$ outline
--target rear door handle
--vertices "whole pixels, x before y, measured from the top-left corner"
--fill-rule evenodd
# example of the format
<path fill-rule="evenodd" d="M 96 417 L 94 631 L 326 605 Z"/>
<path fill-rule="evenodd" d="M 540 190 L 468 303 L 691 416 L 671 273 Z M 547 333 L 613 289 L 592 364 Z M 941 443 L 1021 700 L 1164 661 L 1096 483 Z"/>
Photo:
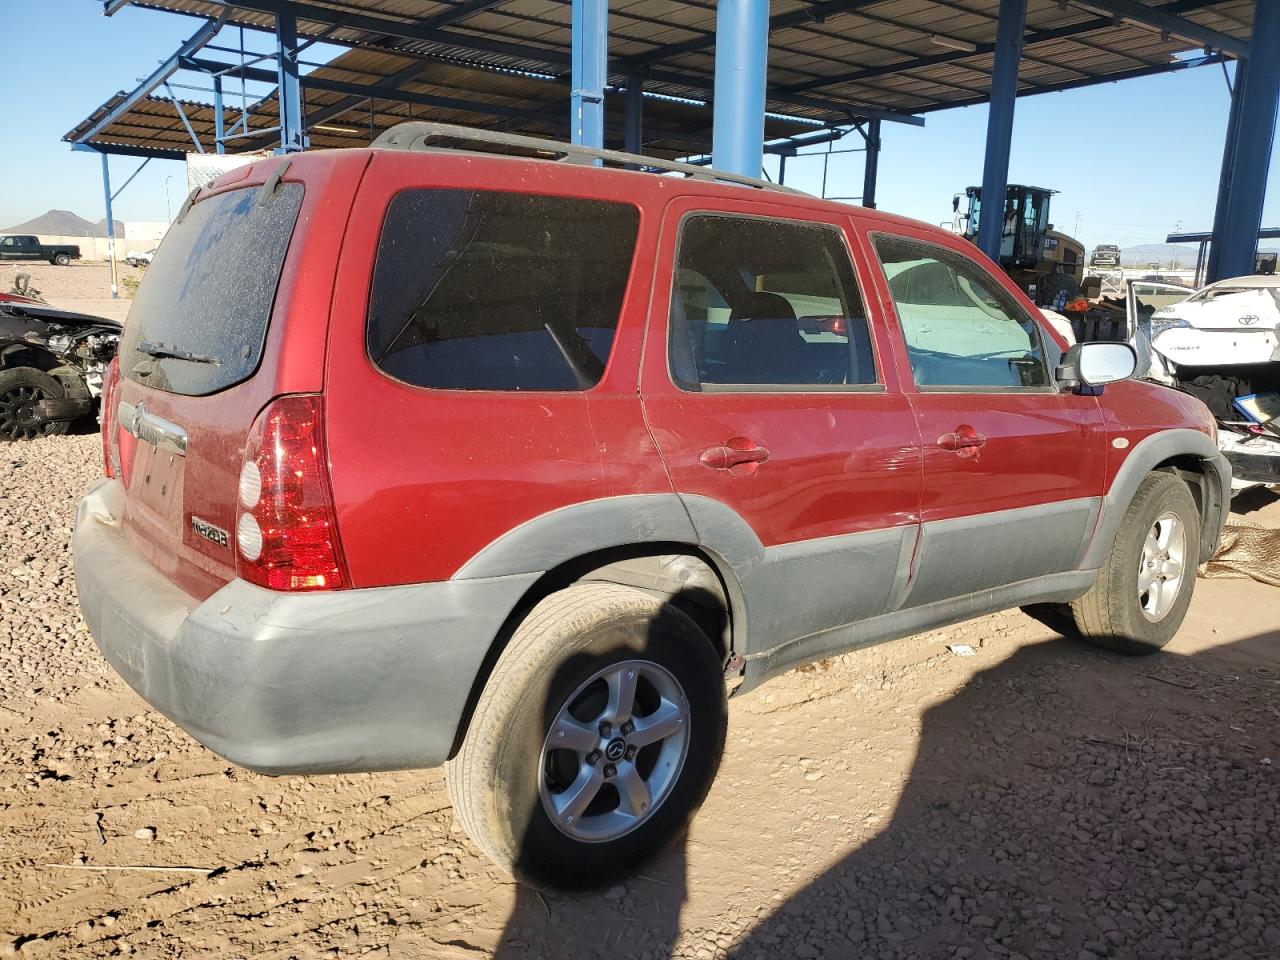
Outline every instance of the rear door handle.
<path fill-rule="evenodd" d="M 937 439 L 937 445 L 942 449 L 954 452 L 982 447 L 987 441 L 986 437 L 967 424 L 962 424 L 956 428 L 955 432 L 944 434 Z"/>
<path fill-rule="evenodd" d="M 748 438 L 733 437 L 726 444 L 709 448 L 700 455 L 700 462 L 705 466 L 712 469 L 727 469 L 744 464 L 758 464 L 766 462 L 770 456 L 769 451 Z"/>

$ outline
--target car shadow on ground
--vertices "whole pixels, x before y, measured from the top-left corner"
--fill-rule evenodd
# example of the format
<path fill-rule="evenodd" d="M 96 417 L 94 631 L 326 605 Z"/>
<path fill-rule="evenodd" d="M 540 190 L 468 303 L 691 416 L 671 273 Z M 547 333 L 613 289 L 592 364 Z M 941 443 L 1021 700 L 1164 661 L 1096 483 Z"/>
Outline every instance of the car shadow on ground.
<path fill-rule="evenodd" d="M 1020 648 L 1008 659 L 973 676 L 958 692 L 926 713 L 913 766 L 889 825 L 752 925 L 725 931 L 733 941 L 681 940 L 681 907 L 685 899 L 685 854 L 677 846 L 623 887 L 582 896 L 544 896 L 522 887 L 497 952 L 497 957 L 729 957 L 735 960 L 786 958 L 1081 958 L 1275 957 L 1280 954 L 1280 818 L 1275 797 L 1280 766 L 1280 633 L 1279 629 L 1190 657 L 1169 653 L 1130 659 L 1063 638 Z"/>

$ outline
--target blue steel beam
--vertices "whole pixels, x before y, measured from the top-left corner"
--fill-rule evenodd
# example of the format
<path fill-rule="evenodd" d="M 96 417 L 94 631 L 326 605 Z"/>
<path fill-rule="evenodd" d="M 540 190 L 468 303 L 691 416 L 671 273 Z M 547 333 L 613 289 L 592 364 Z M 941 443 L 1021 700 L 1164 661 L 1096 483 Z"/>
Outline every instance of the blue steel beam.
<path fill-rule="evenodd" d="M 424 18 L 423 22 L 427 27 L 438 28 L 459 22 L 503 4 L 508 0 L 464 0 L 451 8 L 429 17 Z"/>
<path fill-rule="evenodd" d="M 216 75 L 212 78 L 214 89 L 214 120 L 215 128 L 214 135 L 216 154 L 225 154 L 225 121 L 222 82 L 222 75 Z"/>
<path fill-rule="evenodd" d="M 1236 61 L 1234 81 L 1231 87 L 1231 98 L 1214 216 L 1210 237 L 1222 237 L 1232 177 L 1232 168 L 1237 140 L 1244 89 L 1244 81 L 1247 75 L 1248 58 Z M 1220 245 L 1211 243 L 1207 252 L 1207 275 L 1216 279 L 1220 276 L 1219 271 Z M 1197 281 L 1200 277 L 1198 264 Z M 1205 252 L 1202 244 L 1201 255 Z"/>
<path fill-rule="evenodd" d="M 90 146 L 84 143 L 72 142 L 71 151 L 123 156 L 184 161 L 187 155 L 185 152 L 160 149 L 153 149 L 121 144 L 101 143 Z"/>
<path fill-rule="evenodd" d="M 758 178 L 761 174 L 769 27 L 769 0 L 718 0 L 716 18 L 715 75 L 714 79 L 712 164 L 718 170 Z"/>
<path fill-rule="evenodd" d="M 180 46 L 177 52 L 161 64 L 117 105 L 106 112 L 78 138 L 78 142 L 86 143 L 124 115 L 140 101 L 160 86 L 178 70 L 182 59 L 193 55 L 214 37 L 222 25 L 222 18 L 208 21 Z"/>
<path fill-rule="evenodd" d="M 788 13 L 771 17 L 769 21 L 770 32 L 793 26 L 811 23 L 822 24 L 827 17 L 884 1 L 882 0 L 832 0 L 824 3 L 810 3 Z M 715 35 L 711 34 L 660 47 L 656 50 L 635 58 L 637 62 L 656 62 L 686 53 L 709 49 L 715 46 Z"/>
<path fill-rule="evenodd" d="M 118 299 L 118 289 L 116 267 L 114 226 L 112 203 L 112 197 L 109 168 L 109 159 L 107 153 L 101 153 L 102 178 L 103 182 L 107 233 L 111 280 L 110 285 L 112 299 Z"/>
<path fill-rule="evenodd" d="M 163 85 L 183 125 L 196 148 L 196 152 L 203 154 L 205 151 L 190 122 L 181 103 L 173 91 L 167 80 Z"/>
<path fill-rule="evenodd" d="M 305 148 L 302 111 L 302 93 L 299 81 L 298 44 L 296 18 L 292 11 L 284 11 L 276 15 L 275 27 L 278 82 L 277 86 L 281 132 L 279 153 L 299 152 Z"/>
<path fill-rule="evenodd" d="M 354 96 L 359 100 L 380 99 L 418 105 L 464 110 L 500 117 L 529 120 L 545 120 L 543 116 L 534 110 L 497 104 L 480 103 L 449 97 L 408 92 L 378 85 L 359 84 L 307 76 L 300 79 L 302 87 Z M 186 58 L 183 62 L 184 68 L 205 72 L 214 72 L 222 68 L 224 64 L 198 58 Z M 245 80 L 270 83 L 277 79 L 274 72 L 258 68 L 249 68 L 244 71 Z"/>
<path fill-rule="evenodd" d="M 805 91 L 962 61 L 995 52 L 996 43 L 977 43 L 973 51 L 963 50 L 951 50 L 834 75 L 816 80 L 780 86 L 775 89 L 784 94 Z M 1023 39 L 1024 47 L 1078 37 L 1096 31 L 1113 28 L 1115 24 L 1113 17 L 1098 17 L 1073 24 L 1029 32 Z M 1180 0 L 1167 7 L 1169 11 L 1186 12 L 1214 5 L 1222 0 Z M 1056 89 L 1051 86 L 1045 89 Z"/>
<path fill-rule="evenodd" d="M 1204 46 L 1241 56 L 1248 55 L 1249 42 L 1196 23 L 1163 9 L 1148 6 L 1135 0 L 1072 0 L 1072 5 L 1114 15 L 1125 21 L 1153 28 Z"/>
<path fill-rule="evenodd" d="M 1180 71 L 1205 66 L 1219 64 L 1229 59 L 1226 54 L 1214 54 L 1152 66 L 1135 68 L 1108 75 L 1103 82 L 1110 83 Z M 1098 85 L 1100 80 L 1083 80 L 1067 81 L 1045 87 L 1019 91 L 1019 98 L 1063 91 Z M 986 103 L 990 98 L 985 96 L 952 101 L 918 109 L 917 113 L 926 115 L 933 112 Z"/>
<path fill-rule="evenodd" d="M 629 75 L 626 84 L 626 103 L 624 148 L 626 152 L 638 155 L 643 152 L 643 115 L 644 103 L 642 79 L 636 75 Z"/>
<path fill-rule="evenodd" d="M 1267 186 L 1267 178 L 1280 102 L 1280 4 L 1277 0 L 1255 0 L 1253 28 L 1248 65 L 1243 81 L 1230 183 L 1221 229 L 1212 246 L 1217 247 L 1216 273 L 1211 269 L 1209 281 L 1252 273 Z"/>
<path fill-rule="evenodd" d="M 988 122 L 982 186 L 982 199 L 977 238 L 977 246 L 993 260 L 999 260 L 1004 202 L 1007 188 L 1009 159 L 1018 81 L 1018 71 L 1025 29 L 1026 0 L 1000 0 L 1000 5 Z"/>
<path fill-rule="evenodd" d="M 557 73 L 571 69 L 572 53 L 561 46 L 545 46 L 511 42 L 480 35 L 427 27 L 416 21 L 412 22 L 362 14 L 348 13 L 295 0 L 209 0 L 229 9 L 235 7 L 270 14 L 291 12 L 299 19 L 406 39 L 446 45 L 474 52 L 500 54 L 539 64 L 546 72 Z M 923 125 L 923 120 L 910 114 L 876 108 L 854 102 L 815 97 L 792 96 L 780 89 L 770 92 L 770 100 L 788 106 L 806 107 L 840 114 L 850 119 L 878 117 L 887 121 Z M 704 74 L 690 73 L 660 69 L 643 69 L 643 76 L 649 80 L 683 87 L 709 95 L 713 89 L 713 79 Z M 609 70 L 623 74 L 633 71 L 637 65 L 630 61 L 615 61 L 609 63 Z"/>
<path fill-rule="evenodd" d="M 141 172 L 149 163 L 152 157 L 146 157 L 143 161 L 125 181 L 122 185 L 111 194 L 111 199 L 114 201 Z"/>
<path fill-rule="evenodd" d="M 608 0 L 572 0 L 572 38 L 570 116 L 571 143 L 603 149 L 604 144 L 604 89 L 607 83 L 607 42 Z"/>
<path fill-rule="evenodd" d="M 868 121 L 864 135 L 866 149 L 864 161 L 864 182 L 861 203 L 865 208 L 876 209 L 876 192 L 878 177 L 878 164 L 881 147 L 881 121 L 874 119 Z"/>

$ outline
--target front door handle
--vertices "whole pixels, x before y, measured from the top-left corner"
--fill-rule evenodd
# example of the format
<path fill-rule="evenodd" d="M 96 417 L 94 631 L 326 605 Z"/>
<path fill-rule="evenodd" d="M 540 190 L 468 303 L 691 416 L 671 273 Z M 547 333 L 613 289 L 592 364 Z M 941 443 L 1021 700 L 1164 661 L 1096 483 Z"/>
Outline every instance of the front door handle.
<path fill-rule="evenodd" d="M 758 464 L 766 462 L 770 456 L 769 451 L 748 438 L 740 437 L 732 437 L 726 444 L 709 448 L 700 455 L 700 462 L 708 468 L 727 470 L 743 464 Z"/>
<path fill-rule="evenodd" d="M 969 451 L 984 446 L 987 441 L 986 437 L 967 424 L 962 424 L 956 428 L 955 432 L 944 434 L 937 439 L 937 444 L 941 449 L 953 452 Z"/>

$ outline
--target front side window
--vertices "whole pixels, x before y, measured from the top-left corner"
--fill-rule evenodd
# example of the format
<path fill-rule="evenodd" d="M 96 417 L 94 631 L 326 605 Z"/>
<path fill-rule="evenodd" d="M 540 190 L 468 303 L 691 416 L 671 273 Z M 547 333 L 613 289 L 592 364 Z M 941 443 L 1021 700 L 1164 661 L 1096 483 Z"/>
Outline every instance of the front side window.
<path fill-rule="evenodd" d="M 865 315 L 849 256 L 838 230 L 825 225 L 709 214 L 686 217 L 682 225 L 670 313 L 670 365 L 673 378 L 682 389 L 697 390 L 722 386 L 830 389 L 877 383 L 872 348 Z"/>
<path fill-rule="evenodd" d="M 921 388 L 1043 388 L 1050 384 L 1041 336 L 1035 321 L 1023 312 L 998 282 L 970 260 L 941 248 L 902 238 L 879 235 L 873 241 L 885 273 L 905 339 L 915 382 Z"/>
<path fill-rule="evenodd" d="M 630 273 L 639 220 L 637 208 L 617 202 L 476 190 L 418 189 L 398 193 L 389 205 L 379 243 L 368 310 L 367 352 L 375 364 L 390 375 L 413 385 L 443 389 L 564 391 L 589 389 L 600 381 L 608 359 Z"/>

